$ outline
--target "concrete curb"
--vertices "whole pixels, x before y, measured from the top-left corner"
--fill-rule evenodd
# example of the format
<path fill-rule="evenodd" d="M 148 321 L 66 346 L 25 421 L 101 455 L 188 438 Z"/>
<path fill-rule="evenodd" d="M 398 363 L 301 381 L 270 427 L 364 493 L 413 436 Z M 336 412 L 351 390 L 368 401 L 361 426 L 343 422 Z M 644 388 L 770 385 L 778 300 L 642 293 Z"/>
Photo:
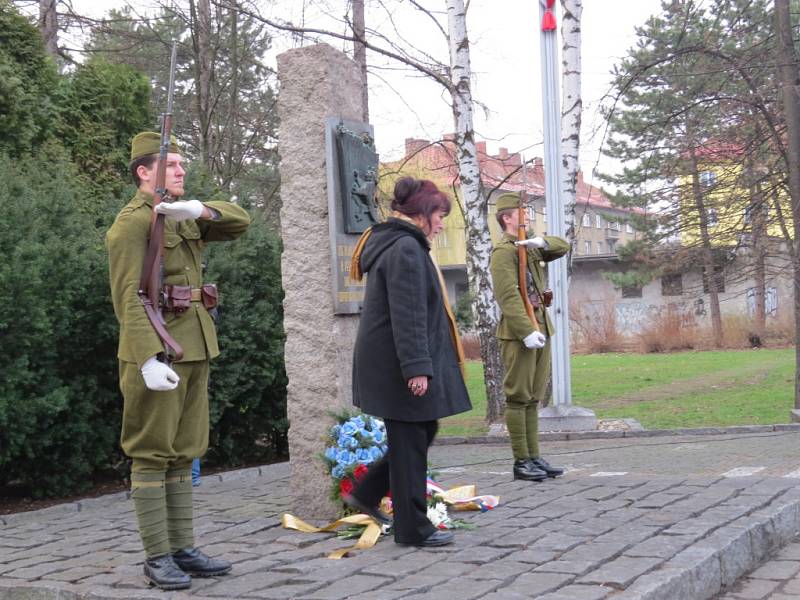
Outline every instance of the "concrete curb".
<path fill-rule="evenodd" d="M 800 423 L 786 424 L 692 428 L 644 430 L 602 431 L 554 432 L 540 432 L 539 437 L 540 441 L 562 441 L 596 439 L 636 438 L 674 436 L 699 435 L 750 434 L 781 432 L 800 432 Z M 465 437 L 460 436 L 446 437 L 435 438 L 434 445 L 475 444 L 495 444 L 508 442 L 508 436 L 487 436 Z"/>

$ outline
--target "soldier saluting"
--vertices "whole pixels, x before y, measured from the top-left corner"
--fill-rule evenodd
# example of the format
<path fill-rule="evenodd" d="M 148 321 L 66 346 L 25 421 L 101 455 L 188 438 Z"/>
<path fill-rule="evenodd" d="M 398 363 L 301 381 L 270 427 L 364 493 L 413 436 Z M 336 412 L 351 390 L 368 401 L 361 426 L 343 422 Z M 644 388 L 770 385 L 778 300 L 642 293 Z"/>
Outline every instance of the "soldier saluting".
<path fill-rule="evenodd" d="M 131 495 L 146 556 L 144 573 L 150 583 L 164 589 L 183 589 L 191 586 L 190 576 L 220 576 L 232 570 L 230 562 L 209 557 L 195 547 L 192 506 L 191 460 L 204 454 L 208 446 L 209 414 L 207 390 L 209 361 L 219 354 L 214 322 L 208 311 L 216 307 L 216 286 L 202 284 L 202 249 L 205 242 L 230 241 L 245 233 L 251 219 L 243 208 L 228 202 L 183 201 L 185 172 L 180 151 L 174 137 L 163 137 L 154 131 L 137 134 L 132 141 L 130 171 L 139 191 L 120 212 L 106 235 L 112 299 L 120 330 L 118 351 L 120 386 L 124 399 L 121 447 L 132 460 Z M 163 214 L 163 253 L 159 309 L 163 313 L 165 333 L 147 314 L 141 288 L 155 205 L 155 213 Z M 165 335 L 181 350 L 175 363 L 167 364 Z M 156 190 L 159 150 L 166 160 L 163 190 Z"/>
<path fill-rule="evenodd" d="M 563 469 L 552 467 L 540 456 L 538 444 L 538 403 L 544 400 L 551 364 L 550 341 L 554 329 L 546 311 L 552 294 L 547 289 L 546 263 L 563 256 L 569 251 L 569 244 L 563 239 L 553 236 L 527 238 L 525 227 L 525 214 L 518 194 L 507 193 L 499 196 L 496 205 L 496 218 L 503 232 L 502 237 L 492 250 L 490 266 L 496 300 L 502 312 L 497 331 L 505 373 L 503 388 L 506 399 L 505 417 L 514 459 L 513 472 L 514 479 L 537 481 L 563 474 Z"/>

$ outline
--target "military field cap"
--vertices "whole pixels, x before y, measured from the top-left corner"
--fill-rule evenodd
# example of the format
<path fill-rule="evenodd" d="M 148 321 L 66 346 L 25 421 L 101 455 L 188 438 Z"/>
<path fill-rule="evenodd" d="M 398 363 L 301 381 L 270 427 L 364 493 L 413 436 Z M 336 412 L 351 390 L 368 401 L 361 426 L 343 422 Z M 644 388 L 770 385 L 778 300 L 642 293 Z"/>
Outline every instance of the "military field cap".
<path fill-rule="evenodd" d="M 131 161 L 146 155 L 157 154 L 160 152 L 161 134 L 156 132 L 140 132 L 133 138 L 131 148 Z M 169 153 L 180 153 L 180 149 L 174 135 L 170 137 Z"/>
<path fill-rule="evenodd" d="M 519 193 L 504 193 L 497 198 L 496 205 L 496 211 L 498 212 L 504 210 L 511 209 L 515 209 L 519 208 Z"/>

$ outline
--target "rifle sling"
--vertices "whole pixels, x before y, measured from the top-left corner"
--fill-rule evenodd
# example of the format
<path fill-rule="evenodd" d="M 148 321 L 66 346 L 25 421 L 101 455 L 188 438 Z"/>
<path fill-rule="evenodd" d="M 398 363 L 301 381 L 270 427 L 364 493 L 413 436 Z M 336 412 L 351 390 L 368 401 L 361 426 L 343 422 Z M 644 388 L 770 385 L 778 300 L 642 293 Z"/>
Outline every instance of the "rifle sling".
<path fill-rule="evenodd" d="M 166 329 L 159 302 L 161 291 L 161 283 L 158 277 L 163 249 L 164 227 L 164 215 L 156 215 L 151 231 L 147 252 L 144 260 L 139 287 L 139 296 L 145 310 L 146 315 L 165 348 L 165 353 L 170 360 L 179 361 L 183 356 L 183 350 L 179 343 L 170 335 Z M 156 281 L 150 281 L 155 275 Z"/>

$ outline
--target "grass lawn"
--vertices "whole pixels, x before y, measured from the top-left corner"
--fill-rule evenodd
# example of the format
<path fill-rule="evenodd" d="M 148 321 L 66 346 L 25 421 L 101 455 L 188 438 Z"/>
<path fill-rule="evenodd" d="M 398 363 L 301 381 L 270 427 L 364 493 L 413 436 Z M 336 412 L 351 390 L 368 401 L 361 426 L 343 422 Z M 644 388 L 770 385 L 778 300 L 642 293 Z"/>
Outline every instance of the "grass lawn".
<path fill-rule="evenodd" d="M 793 404 L 795 349 L 782 349 L 688 352 L 665 354 L 602 354 L 573 356 L 571 361 L 573 404 L 594 410 L 598 418 L 633 418 L 649 429 L 664 428 L 786 423 Z M 441 420 L 441 435 L 475 436 L 487 433 L 484 419 L 486 402 L 481 362 L 471 360 L 467 366 L 467 385 L 473 404 L 473 411 Z"/>

